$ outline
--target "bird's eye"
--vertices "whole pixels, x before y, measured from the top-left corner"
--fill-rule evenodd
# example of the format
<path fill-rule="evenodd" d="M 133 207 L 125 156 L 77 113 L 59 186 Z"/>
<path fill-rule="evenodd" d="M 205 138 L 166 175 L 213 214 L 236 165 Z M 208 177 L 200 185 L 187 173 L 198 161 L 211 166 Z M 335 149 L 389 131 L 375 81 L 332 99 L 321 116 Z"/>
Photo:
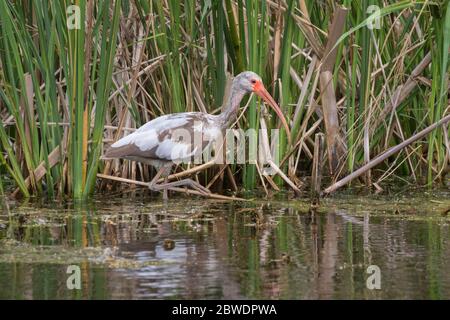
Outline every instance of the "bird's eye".
<path fill-rule="evenodd" d="M 251 81 L 252 84 L 255 84 L 256 82 L 255 78 L 254 80 L 253 78 Z"/>

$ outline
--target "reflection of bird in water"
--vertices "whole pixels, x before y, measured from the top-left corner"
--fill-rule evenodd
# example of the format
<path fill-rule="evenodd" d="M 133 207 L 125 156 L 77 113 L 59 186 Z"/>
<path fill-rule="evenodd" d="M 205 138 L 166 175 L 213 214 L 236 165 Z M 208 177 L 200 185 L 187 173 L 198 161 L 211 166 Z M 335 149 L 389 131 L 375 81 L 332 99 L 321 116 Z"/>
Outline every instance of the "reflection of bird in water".
<path fill-rule="evenodd" d="M 175 248 L 175 241 L 171 239 L 164 239 L 163 246 L 164 249 L 169 251 L 170 250 L 171 250 Z"/>
<path fill-rule="evenodd" d="M 90 260 L 98 263 L 103 263 L 107 262 L 116 258 L 118 250 L 118 247 L 106 247 L 103 251 L 99 256 L 92 259 Z"/>
<path fill-rule="evenodd" d="M 168 182 L 167 177 L 170 173 L 173 164 L 185 161 L 191 161 L 193 157 L 199 154 L 209 146 L 212 141 L 223 141 L 224 132 L 233 122 L 236 118 L 240 103 L 245 94 L 253 92 L 262 98 L 273 108 L 289 133 L 289 128 L 280 108 L 265 88 L 260 77 L 255 72 L 245 71 L 234 78 L 229 99 L 222 113 L 218 115 L 213 115 L 201 112 L 189 112 L 163 115 L 143 125 L 133 133 L 115 142 L 106 152 L 103 158 L 121 158 L 140 162 L 154 166 L 158 171 L 149 184 L 149 188 L 154 191 L 163 191 L 164 199 L 167 199 L 167 190 L 183 186 L 192 188 L 205 195 L 211 192 L 197 182 L 190 179 L 185 179 L 173 182 Z M 201 134 L 201 145 L 195 145 L 192 136 Z M 164 183 L 157 183 L 160 177 L 165 177 Z M 179 133 L 187 133 L 187 140 L 184 135 Z"/>

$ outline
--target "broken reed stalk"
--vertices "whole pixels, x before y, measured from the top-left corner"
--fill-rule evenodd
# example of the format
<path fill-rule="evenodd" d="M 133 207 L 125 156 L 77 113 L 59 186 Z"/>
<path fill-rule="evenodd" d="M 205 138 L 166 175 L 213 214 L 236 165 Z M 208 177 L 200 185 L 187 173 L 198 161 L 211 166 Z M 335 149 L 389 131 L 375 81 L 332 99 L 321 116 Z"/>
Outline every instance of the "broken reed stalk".
<path fill-rule="evenodd" d="M 215 165 L 215 160 L 211 160 L 201 165 L 197 166 L 196 166 L 190 169 L 188 169 L 178 173 L 172 174 L 167 177 L 168 181 L 169 181 L 181 178 L 207 169 Z M 164 180 L 164 178 L 158 179 L 158 183 L 162 183 Z"/>
<path fill-rule="evenodd" d="M 329 28 L 328 40 L 327 43 L 322 61 L 321 71 L 328 71 L 332 72 L 334 68 L 336 62 L 336 58 L 338 51 L 336 44 L 338 40 L 343 34 L 346 22 L 346 18 L 348 13 L 348 9 L 344 7 L 338 6 L 334 14 L 332 22 Z"/>
<path fill-rule="evenodd" d="M 404 84 L 399 86 L 394 92 L 390 100 L 383 109 L 381 113 L 377 118 L 374 124 L 370 129 L 370 134 L 373 135 L 375 131 L 380 125 L 388 115 L 395 111 L 398 106 L 406 99 L 417 85 L 418 84 L 417 79 L 420 75 L 428 66 L 431 62 L 432 55 L 430 51 L 414 69 L 411 73 L 408 79 Z"/>
<path fill-rule="evenodd" d="M 315 135 L 314 154 L 312 169 L 311 180 L 311 205 L 319 205 L 319 200 L 321 188 L 322 170 L 322 163 L 324 152 L 324 144 L 325 138 L 323 133 L 319 133 Z"/>
<path fill-rule="evenodd" d="M 46 161 L 42 161 L 39 165 L 25 180 L 25 184 L 26 188 L 29 188 L 33 180 L 36 183 L 40 181 L 50 169 L 51 169 L 57 164 L 60 162 L 60 157 L 61 153 L 59 145 L 49 154 L 48 159 L 48 170 L 46 167 Z M 16 197 L 19 193 L 21 191 L 20 188 L 16 188 L 14 192 L 12 193 L 12 197 Z"/>
<path fill-rule="evenodd" d="M 338 49 L 336 44 L 341 35 L 343 34 L 348 10 L 342 7 L 338 7 L 329 30 L 330 30 L 327 44 L 321 65 L 320 78 L 320 88 L 322 95 L 322 108 L 325 125 L 327 142 L 328 157 L 330 173 L 333 176 L 337 174 L 340 164 L 340 160 L 345 152 L 345 148 L 343 145 L 343 140 L 340 133 L 339 117 L 337 107 L 336 96 L 335 89 L 333 85 L 333 71 L 336 59 Z"/>
<path fill-rule="evenodd" d="M 339 138 L 340 134 L 340 130 L 337 107 L 335 92 L 333 85 L 333 76 L 330 71 L 326 71 L 320 73 L 320 87 L 322 94 L 322 109 L 326 132 L 328 156 L 330 175 L 333 176 L 339 171 L 339 161 L 342 157 L 344 148 L 340 147 L 341 141 Z"/>
<path fill-rule="evenodd" d="M 344 178 L 338 181 L 324 190 L 324 194 L 328 194 L 333 192 L 339 188 L 345 185 L 354 179 L 360 176 L 385 160 L 389 157 L 400 151 L 414 142 L 422 138 L 430 133 L 435 129 L 444 124 L 450 121 L 450 114 L 441 119 L 441 120 L 431 125 L 399 144 L 390 148 L 385 152 L 379 155 L 368 163 L 357 170 L 353 172 Z"/>

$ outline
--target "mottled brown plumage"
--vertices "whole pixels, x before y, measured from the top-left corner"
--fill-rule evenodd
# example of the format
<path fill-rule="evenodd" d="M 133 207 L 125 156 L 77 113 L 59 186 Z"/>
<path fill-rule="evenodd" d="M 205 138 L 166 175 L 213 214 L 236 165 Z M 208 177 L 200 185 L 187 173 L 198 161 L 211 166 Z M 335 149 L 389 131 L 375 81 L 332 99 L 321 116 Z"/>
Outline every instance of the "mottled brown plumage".
<path fill-rule="evenodd" d="M 167 198 L 167 191 L 174 187 L 183 186 L 188 186 L 206 194 L 209 190 L 189 179 L 169 183 L 157 184 L 156 181 L 162 176 L 167 177 L 174 162 L 183 162 L 192 161 L 193 157 L 200 153 L 211 143 L 215 141 L 223 141 L 224 132 L 236 118 L 241 100 L 246 93 L 254 92 L 266 101 L 275 111 L 280 118 L 289 136 L 289 129 L 280 109 L 265 88 L 260 77 L 253 72 L 247 71 L 236 76 L 232 83 L 231 92 L 225 108 L 221 114 L 214 115 L 198 112 L 190 112 L 165 115 L 157 118 L 145 124 L 131 134 L 117 141 L 106 152 L 103 158 L 120 158 L 147 163 L 156 167 L 159 171 L 149 184 L 149 188 L 156 191 L 164 190 L 164 198 Z"/>

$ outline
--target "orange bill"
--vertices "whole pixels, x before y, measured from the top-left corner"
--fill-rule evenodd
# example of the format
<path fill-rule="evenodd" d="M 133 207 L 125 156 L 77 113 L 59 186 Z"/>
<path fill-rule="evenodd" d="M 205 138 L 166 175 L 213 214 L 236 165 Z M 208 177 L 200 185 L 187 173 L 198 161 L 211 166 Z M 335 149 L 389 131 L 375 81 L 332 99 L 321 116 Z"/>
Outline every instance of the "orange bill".
<path fill-rule="evenodd" d="M 282 112 L 282 111 L 275 101 L 266 89 L 262 83 L 259 82 L 254 85 L 254 92 L 260 97 L 268 104 L 270 105 L 280 119 L 286 131 L 287 136 L 289 143 L 290 145 L 291 143 L 291 136 L 289 127 L 287 122 Z"/>

